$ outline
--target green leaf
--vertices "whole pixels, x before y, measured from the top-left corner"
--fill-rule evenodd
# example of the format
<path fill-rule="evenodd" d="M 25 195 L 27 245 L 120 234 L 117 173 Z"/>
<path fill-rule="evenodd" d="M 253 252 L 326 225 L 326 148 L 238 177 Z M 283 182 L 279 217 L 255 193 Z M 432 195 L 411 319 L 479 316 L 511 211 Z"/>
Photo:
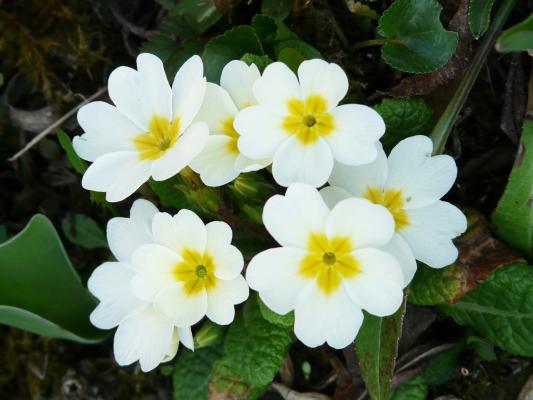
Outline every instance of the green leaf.
<path fill-rule="evenodd" d="M 470 30 L 475 38 L 478 39 L 487 31 L 490 21 L 491 11 L 496 0 L 470 0 L 469 4 L 468 21 Z"/>
<path fill-rule="evenodd" d="M 462 300 L 455 304 L 438 306 L 440 310 L 451 316 L 458 324 L 471 326 L 478 332 L 501 348 L 512 353 L 529 357 L 533 356 L 533 295 L 533 267 L 522 264 L 513 264 L 498 270 L 488 277 L 486 281 L 466 295 Z"/>
<path fill-rule="evenodd" d="M 221 393 L 238 398 L 253 399 L 260 395 L 274 378 L 284 361 L 287 350 L 294 339 L 291 327 L 274 324 L 264 319 L 260 313 L 257 296 L 251 296 L 245 305 L 243 312 L 238 315 L 229 329 L 224 342 L 224 356 L 215 362 L 213 375 L 210 385 L 210 390 L 215 393 Z"/>
<path fill-rule="evenodd" d="M 212 82 L 218 82 L 223 68 L 229 61 L 236 59 L 240 59 L 244 54 L 249 53 L 259 55 L 264 55 L 263 48 L 258 36 L 253 28 L 249 26 L 237 26 L 210 40 L 205 46 L 202 56 L 204 62 L 205 74 L 208 80 Z"/>
<path fill-rule="evenodd" d="M 196 0 L 182 0 L 169 10 L 169 18 L 178 17 L 184 19 L 191 28 L 197 33 L 202 33 L 217 22 L 222 16 L 212 0 L 204 0 L 200 1 Z"/>
<path fill-rule="evenodd" d="M 78 214 L 74 214 L 73 218 L 69 218 L 67 217 L 62 220 L 62 228 L 65 235 L 70 242 L 86 249 L 107 248 L 107 241 L 104 233 L 95 221 L 86 215 Z"/>
<path fill-rule="evenodd" d="M 464 290 L 465 283 L 464 272 L 458 265 L 452 265 L 442 269 L 437 269 L 431 268 L 419 262 L 417 272 L 409 287 L 409 302 L 418 305 L 431 305 L 452 303 Z"/>
<path fill-rule="evenodd" d="M 274 46 L 274 44 L 287 40 L 298 40 L 297 35 L 292 32 L 284 23 L 266 15 L 260 15 L 260 14 L 253 17 L 251 25 L 262 42 L 269 48 Z"/>
<path fill-rule="evenodd" d="M 439 385 L 443 384 L 449 380 L 453 374 L 457 366 L 458 359 L 464 347 L 464 340 L 460 340 L 452 349 L 443 352 L 433 357 L 421 374 L 427 385 Z"/>
<path fill-rule="evenodd" d="M 523 21 L 504 31 L 500 36 L 496 44 L 497 50 L 504 53 L 509 52 L 533 50 L 533 14 Z"/>
<path fill-rule="evenodd" d="M 288 327 L 293 327 L 294 323 L 294 312 L 291 311 L 290 313 L 283 315 L 278 314 L 270 309 L 258 298 L 259 307 L 262 317 L 266 320 L 274 324 L 280 325 Z"/>
<path fill-rule="evenodd" d="M 298 68 L 301 63 L 306 60 L 306 57 L 302 55 L 299 51 L 293 48 L 284 48 L 277 56 L 278 61 L 282 62 L 288 66 L 294 73 L 297 73 Z"/>
<path fill-rule="evenodd" d="M 198 349 L 193 352 L 187 349 L 178 355 L 178 360 L 175 368 L 173 377 L 174 395 L 174 400 L 188 400 L 193 399 L 197 400 L 208 399 L 208 383 L 211 378 L 213 365 L 214 361 L 222 356 L 222 349 L 218 346 L 212 346 Z"/>
<path fill-rule="evenodd" d="M 9 237 L 6 226 L 4 224 L 0 224 L 0 243 L 2 243 L 8 239 Z"/>
<path fill-rule="evenodd" d="M 224 336 L 227 327 L 219 325 L 207 320 L 203 324 L 199 331 L 194 335 L 194 348 L 197 349 L 213 345 L 221 342 Z"/>
<path fill-rule="evenodd" d="M 406 304 L 404 298 L 404 303 L 396 313 L 388 317 L 378 317 L 365 313 L 363 324 L 359 332 L 355 341 L 355 345 L 359 360 L 362 378 L 371 397 L 375 400 L 389 400 L 390 387 L 398 351 L 398 341 L 401 334 L 402 323 Z"/>
<path fill-rule="evenodd" d="M 467 339 L 467 344 L 474 349 L 478 356 L 484 360 L 492 362 L 497 360 L 497 356 L 494 350 L 494 345 L 490 342 L 483 338 L 475 336 L 469 336 Z"/>
<path fill-rule="evenodd" d="M 89 315 L 96 305 L 95 300 L 83 286 L 66 253 L 58 235 L 52 224 L 45 216 L 37 214 L 30 221 L 24 230 L 0 246 L 0 323 L 6 324 L 45 336 L 66 339 L 84 343 L 92 343 L 102 341 L 107 333 L 92 326 L 89 321 Z"/>
<path fill-rule="evenodd" d="M 496 233 L 500 238 L 510 245 L 518 249 L 530 257 L 533 257 L 533 144 L 533 121 L 526 121 L 523 128 L 519 150 L 505 190 L 495 210 L 492 215 L 492 221 L 495 227 Z"/>
<path fill-rule="evenodd" d="M 428 395 L 428 389 L 427 385 L 422 376 L 419 375 L 414 378 L 402 384 L 395 389 L 390 398 L 390 400 L 426 400 Z"/>
<path fill-rule="evenodd" d="M 434 125 L 435 121 L 434 115 L 432 109 L 420 98 L 401 98 L 399 99 L 385 99 L 379 104 L 374 106 L 374 109 L 381 115 L 385 122 L 386 128 L 385 134 L 381 139 L 384 149 L 388 152 L 400 141 L 408 137 L 416 135 L 429 135 Z"/>
<path fill-rule="evenodd" d="M 61 129 L 57 129 L 56 131 L 59 143 L 65 152 L 70 163 L 76 172 L 80 174 L 84 174 L 87 169 L 87 163 L 81 159 L 77 154 L 74 149 L 71 141 L 69 136 Z"/>
<path fill-rule="evenodd" d="M 185 61 L 194 55 L 202 53 L 202 46 L 198 43 L 192 40 L 188 40 L 182 43 L 180 43 L 167 37 L 159 36 L 153 36 L 143 44 L 142 49 L 143 52 L 147 52 L 158 56 L 163 61 L 168 80 L 172 82 L 177 71 Z"/>
<path fill-rule="evenodd" d="M 389 40 L 382 47 L 382 56 L 385 62 L 394 68 L 402 71 L 416 73 L 425 73 L 434 71 L 445 65 L 454 53 L 458 43 L 458 34 L 444 29 L 440 20 L 440 14 L 443 7 L 435 0 L 396 0 L 383 14 L 379 22 L 378 33 Z"/>
<path fill-rule="evenodd" d="M 284 20 L 290 13 L 294 4 L 294 0 L 263 0 L 261 4 L 261 13 L 272 17 L 279 20 Z"/>
<path fill-rule="evenodd" d="M 255 64 L 261 72 L 266 68 L 266 66 L 273 62 L 271 58 L 267 55 L 263 55 L 259 56 L 254 54 L 249 53 L 245 53 L 241 58 L 241 60 L 248 64 L 248 65 Z"/>

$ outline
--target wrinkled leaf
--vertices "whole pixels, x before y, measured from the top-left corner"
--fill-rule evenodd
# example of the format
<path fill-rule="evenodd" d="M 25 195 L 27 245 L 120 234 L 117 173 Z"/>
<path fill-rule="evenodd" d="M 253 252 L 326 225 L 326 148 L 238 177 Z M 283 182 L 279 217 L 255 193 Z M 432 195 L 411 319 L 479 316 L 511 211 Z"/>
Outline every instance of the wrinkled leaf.
<path fill-rule="evenodd" d="M 440 305 L 439 309 L 452 317 L 458 324 L 470 326 L 480 334 L 501 348 L 512 353 L 529 357 L 533 356 L 533 295 L 533 267 L 525 264 L 512 264 L 498 270 L 488 277 L 485 282 L 470 292 L 458 303 L 451 305 Z"/>
<path fill-rule="evenodd" d="M 496 44 L 497 50 L 504 53 L 508 52 L 533 50 L 533 14 L 523 21 L 504 31 L 500 36 Z"/>
<path fill-rule="evenodd" d="M 469 7 L 469 17 L 468 21 L 470 29 L 474 37 L 478 39 L 487 31 L 490 21 L 490 17 L 492 8 L 494 4 L 495 0 L 470 0 Z"/>
<path fill-rule="evenodd" d="M 413 0 L 396 0 L 383 14 L 379 22 L 378 33 L 382 36 L 391 40 L 382 46 L 382 56 L 385 62 L 394 68 L 405 72 L 420 73 L 431 72 L 445 65 L 452 56 L 458 44 L 458 34 L 444 29 L 440 21 L 440 14 L 443 7 L 435 0 L 427 0 L 423 1 Z"/>
<path fill-rule="evenodd" d="M 23 231 L 0 246 L 0 323 L 27 330 L 40 335 L 71 340 L 84 343 L 94 343 L 104 339 L 106 332 L 97 329 L 90 324 L 89 315 L 97 303 L 83 286 L 66 253 L 57 233 L 52 224 L 45 216 L 37 214 L 30 221 Z"/>
<path fill-rule="evenodd" d="M 533 144 L 533 121 L 526 121 L 524 125 L 516 159 L 504 192 L 498 203 L 497 207 L 492 215 L 492 221 L 496 229 L 496 234 L 507 243 L 523 252 L 530 257 L 533 257 Z"/>
<path fill-rule="evenodd" d="M 378 317 L 365 313 L 363 324 L 359 332 L 355 341 L 356 350 L 359 360 L 362 377 L 367 389 L 373 400 L 388 400 L 391 382 L 398 353 L 398 343 L 402 328 L 403 317 L 405 313 L 405 299 L 404 303 L 396 313 L 388 317 Z"/>
<path fill-rule="evenodd" d="M 211 381 L 209 385 L 210 394 L 215 398 L 238 398 L 253 399 L 260 395 L 274 378 L 284 361 L 287 349 L 294 339 L 291 327 L 283 326 L 271 323 L 264 319 L 260 313 L 257 296 L 252 295 L 245 304 L 243 312 L 238 315 L 230 327 L 226 336 L 224 344 L 224 356 L 215 362 Z"/>
<path fill-rule="evenodd" d="M 218 82 L 223 68 L 229 61 L 236 59 L 240 59 L 244 54 L 249 53 L 257 55 L 263 55 L 264 53 L 262 45 L 256 32 L 251 26 L 237 26 L 210 40 L 205 46 L 202 56 L 204 62 L 205 74 L 208 80 L 214 82 Z"/>
<path fill-rule="evenodd" d="M 103 231 L 93 219 L 85 215 L 79 214 L 74 214 L 72 218 L 67 217 L 62 220 L 62 230 L 69 241 L 85 249 L 105 248 L 107 247 L 107 243 L 105 235 Z"/>
<path fill-rule="evenodd" d="M 435 120 L 432 109 L 428 107 L 423 99 L 419 98 L 403 98 L 399 99 L 385 99 L 379 104 L 374 106 L 374 109 L 381 115 L 385 122 L 386 127 L 386 131 L 381 141 L 386 152 L 389 152 L 397 143 L 405 138 L 416 135 L 428 135 L 434 126 Z"/>
<path fill-rule="evenodd" d="M 222 349 L 218 346 L 211 346 L 197 349 L 193 352 L 187 349 L 185 349 L 178 355 L 173 377 L 174 395 L 174 400 L 188 400 L 192 399 L 199 400 L 208 400 L 208 385 L 212 372 L 213 362 L 222 356 Z"/>
<path fill-rule="evenodd" d="M 261 13 L 272 17 L 276 19 L 282 20 L 286 18 L 290 14 L 294 1 L 295 0 L 262 0 L 261 7 Z"/>

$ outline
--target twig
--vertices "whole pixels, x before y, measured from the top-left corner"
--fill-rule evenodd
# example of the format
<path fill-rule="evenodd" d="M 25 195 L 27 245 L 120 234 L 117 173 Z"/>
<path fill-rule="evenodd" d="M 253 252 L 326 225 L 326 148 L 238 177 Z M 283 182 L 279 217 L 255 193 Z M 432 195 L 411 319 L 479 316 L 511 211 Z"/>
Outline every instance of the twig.
<path fill-rule="evenodd" d="M 78 111 L 81 107 L 99 97 L 107 91 L 107 87 L 103 87 L 84 101 L 80 103 L 61 117 L 54 122 L 45 129 L 38 134 L 31 140 L 18 152 L 8 159 L 8 161 L 12 162 L 16 160 L 24 154 L 34 146 L 40 141 L 47 135 L 62 124 Z"/>

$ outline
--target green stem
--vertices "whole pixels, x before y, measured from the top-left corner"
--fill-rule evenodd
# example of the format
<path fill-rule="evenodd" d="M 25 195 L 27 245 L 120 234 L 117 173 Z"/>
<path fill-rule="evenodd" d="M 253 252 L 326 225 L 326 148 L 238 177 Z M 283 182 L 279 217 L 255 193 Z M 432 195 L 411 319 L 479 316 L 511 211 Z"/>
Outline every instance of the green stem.
<path fill-rule="evenodd" d="M 382 38 L 378 39 L 375 39 L 367 40 L 355 43 L 356 44 L 352 45 L 352 50 L 353 50 L 366 47 L 383 45 L 389 43 L 393 42 L 394 40 L 386 38 Z"/>
<path fill-rule="evenodd" d="M 434 154 L 441 154 L 444 150 L 446 142 L 458 116 L 477 78 L 482 67 L 511 11 L 518 0 L 503 0 L 496 14 L 488 31 L 478 49 L 472 61 L 471 65 L 465 73 L 456 91 L 444 112 L 439 119 L 430 136 L 434 144 Z"/>

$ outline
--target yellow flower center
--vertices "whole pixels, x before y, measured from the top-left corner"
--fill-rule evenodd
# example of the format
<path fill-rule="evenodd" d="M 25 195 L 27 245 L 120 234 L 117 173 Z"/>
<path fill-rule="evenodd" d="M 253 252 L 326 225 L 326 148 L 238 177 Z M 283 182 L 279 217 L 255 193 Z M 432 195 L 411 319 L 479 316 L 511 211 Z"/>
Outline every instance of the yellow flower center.
<path fill-rule="evenodd" d="M 289 134 L 294 135 L 305 145 L 311 144 L 317 141 L 319 137 L 323 137 L 329 135 L 335 128 L 335 121 L 333 115 L 327 111 L 327 102 L 321 95 L 311 95 L 305 100 L 294 98 L 290 99 L 287 103 L 288 114 L 284 119 L 282 123 L 282 128 Z"/>
<path fill-rule="evenodd" d="M 173 275 L 176 280 L 184 283 L 184 290 L 187 295 L 192 296 L 198 294 L 204 289 L 209 290 L 217 286 L 217 279 L 214 274 L 215 269 L 215 265 L 212 257 L 206 253 L 202 254 L 195 250 L 186 249 L 182 251 L 182 256 L 183 260 L 174 267 L 173 271 Z"/>
<path fill-rule="evenodd" d="M 180 122 L 178 117 L 171 121 L 163 117 L 157 115 L 153 115 L 149 122 L 148 131 L 137 136 L 132 140 L 139 154 L 140 158 L 144 160 L 154 160 L 163 156 L 168 150 L 174 146 L 178 139 Z"/>
<path fill-rule="evenodd" d="M 231 153 L 238 155 L 239 153 L 237 144 L 239 136 L 238 132 L 235 129 L 233 125 L 234 119 L 234 115 L 226 119 L 222 124 L 222 132 L 227 136 L 228 136 L 232 139 L 227 145 L 227 150 Z"/>
<path fill-rule="evenodd" d="M 395 230 L 399 231 L 410 224 L 408 216 L 405 210 L 404 211 L 405 200 L 401 190 L 389 189 L 384 191 L 380 189 L 368 187 L 363 196 L 365 198 L 376 204 L 382 205 L 389 210 L 393 217 L 395 222 Z"/>
<path fill-rule="evenodd" d="M 351 278 L 360 273 L 360 268 L 358 262 L 353 256 L 354 247 L 349 238 L 339 236 L 329 239 L 322 233 L 313 233 L 309 236 L 308 243 L 308 254 L 301 260 L 298 273 L 305 278 L 315 279 L 319 288 L 327 295 L 334 293 L 340 286 L 342 278 Z"/>

